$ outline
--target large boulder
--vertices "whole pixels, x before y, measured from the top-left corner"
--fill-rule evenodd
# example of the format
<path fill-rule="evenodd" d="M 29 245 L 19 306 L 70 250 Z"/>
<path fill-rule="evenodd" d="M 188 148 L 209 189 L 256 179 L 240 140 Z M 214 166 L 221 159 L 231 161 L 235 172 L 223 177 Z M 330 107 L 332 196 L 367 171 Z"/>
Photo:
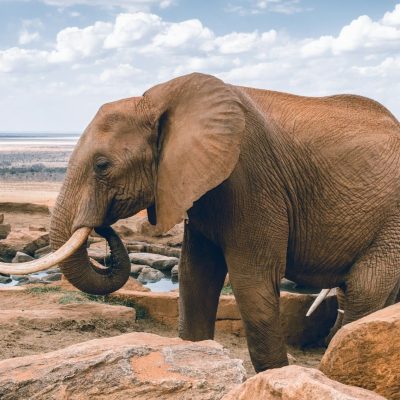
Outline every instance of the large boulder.
<path fill-rule="evenodd" d="M 28 324 L 35 327 L 54 325 L 66 323 L 69 324 L 73 321 L 78 324 L 87 324 L 91 323 L 96 324 L 99 320 L 105 326 L 114 326 L 116 323 L 128 325 L 132 325 L 136 317 L 136 313 L 134 308 L 122 306 L 104 304 L 100 303 L 72 303 L 70 304 L 50 304 L 48 308 L 32 309 L 10 309 L 0 310 L 0 324 L 3 326 L 11 324 Z"/>
<path fill-rule="evenodd" d="M 24 357 L 14 358 L 0 361 L 0 398 L 4 400 L 38 398 L 43 400 L 52 399 L 68 399 L 125 400 L 132 399 L 205 400 L 218 399 L 234 387 L 244 381 L 245 373 L 241 360 L 230 359 L 222 346 L 213 341 L 189 342 L 176 338 L 166 338 L 146 333 L 131 333 L 104 339 L 97 339 L 81 343 L 53 352 Z"/>
<path fill-rule="evenodd" d="M 0 274 L 0 284 L 7 284 L 11 282 L 13 280 L 8 276 L 7 276 Z"/>
<path fill-rule="evenodd" d="M 149 267 L 144 267 L 141 271 L 138 277 L 138 281 L 142 283 L 152 282 L 156 282 L 160 280 L 166 276 L 160 271 L 156 269 Z"/>
<path fill-rule="evenodd" d="M 400 302 L 346 325 L 339 330 L 333 338 L 321 362 L 320 369 L 328 376 L 343 383 L 354 385 L 378 392 L 389 399 L 400 399 Z"/>
<path fill-rule="evenodd" d="M 22 252 L 18 251 L 12 260 L 12 263 L 19 263 L 28 262 L 34 260 L 34 258 Z"/>
<path fill-rule="evenodd" d="M 329 400 L 384 400 L 384 398 L 370 391 L 352 386 L 348 386 L 332 380 L 316 369 L 302 367 L 293 365 L 260 373 L 234 389 L 222 398 L 222 400 Z"/>
<path fill-rule="evenodd" d="M 163 255 L 171 257 L 175 257 L 179 258 L 181 255 L 181 249 L 163 245 L 161 244 L 148 243 L 139 241 L 127 241 L 126 245 L 128 252 L 147 253 L 151 253 Z"/>
<path fill-rule="evenodd" d="M 11 231 L 11 225 L 9 224 L 4 224 L 0 223 L 0 239 L 6 239 Z"/>
<path fill-rule="evenodd" d="M 164 256 L 159 254 L 143 253 L 130 253 L 129 256 L 131 263 L 145 265 L 161 271 L 168 270 L 168 271 L 172 269 L 172 267 L 178 264 L 179 260 L 177 257 L 172 257 Z"/>
<path fill-rule="evenodd" d="M 11 232 L 6 239 L 1 241 L 0 246 L 0 254 L 6 258 L 9 259 L 14 257 L 18 251 L 25 253 L 33 257 L 35 253 L 38 249 L 45 247 L 49 245 L 49 234 L 39 231 L 30 231 L 26 229 L 19 229 Z"/>

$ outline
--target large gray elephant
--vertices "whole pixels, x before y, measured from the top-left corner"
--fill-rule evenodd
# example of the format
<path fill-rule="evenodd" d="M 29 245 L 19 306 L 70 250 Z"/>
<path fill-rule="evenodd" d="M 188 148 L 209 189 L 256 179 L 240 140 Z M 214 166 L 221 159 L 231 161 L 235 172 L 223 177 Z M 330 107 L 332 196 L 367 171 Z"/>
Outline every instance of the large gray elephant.
<path fill-rule="evenodd" d="M 87 293 L 104 294 L 119 289 L 128 278 L 130 269 L 129 259 L 122 243 L 110 227 L 114 222 L 147 208 L 150 222 L 164 233 L 187 216 L 180 270 L 180 337 L 192 340 L 213 338 L 218 300 L 227 270 L 244 323 L 251 359 L 257 371 L 287 365 L 287 357 L 279 320 L 279 282 L 284 276 L 298 283 L 319 288 L 339 287 L 340 306 L 345 315 L 340 314 L 335 328 L 394 303 L 400 282 L 400 124 L 391 113 L 375 101 L 351 95 L 312 98 L 230 85 L 212 76 L 194 73 L 153 87 L 140 97 L 126 99 L 103 105 L 85 131 L 71 157 L 66 178 L 54 210 L 51 229 L 52 246 L 57 249 L 81 228 L 94 228 L 109 241 L 114 263 L 107 269 L 101 269 L 89 260 L 85 246 L 60 264 L 64 274 L 73 285 Z"/>

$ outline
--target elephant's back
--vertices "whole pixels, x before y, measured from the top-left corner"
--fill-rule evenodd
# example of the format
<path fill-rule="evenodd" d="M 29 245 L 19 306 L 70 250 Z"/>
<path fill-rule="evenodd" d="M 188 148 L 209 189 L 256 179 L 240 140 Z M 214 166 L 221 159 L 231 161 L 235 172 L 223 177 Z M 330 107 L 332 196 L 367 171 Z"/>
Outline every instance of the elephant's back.
<path fill-rule="evenodd" d="M 376 134 L 385 134 L 389 132 L 400 137 L 400 123 L 389 110 L 377 101 L 361 96 L 348 94 L 344 94 L 322 97 L 312 97 L 302 96 L 281 92 L 249 88 L 241 89 L 254 103 L 263 115 L 278 126 L 284 132 L 288 132 L 300 138 L 315 137 L 321 136 L 331 132 L 356 132 L 360 134 L 372 131 Z"/>

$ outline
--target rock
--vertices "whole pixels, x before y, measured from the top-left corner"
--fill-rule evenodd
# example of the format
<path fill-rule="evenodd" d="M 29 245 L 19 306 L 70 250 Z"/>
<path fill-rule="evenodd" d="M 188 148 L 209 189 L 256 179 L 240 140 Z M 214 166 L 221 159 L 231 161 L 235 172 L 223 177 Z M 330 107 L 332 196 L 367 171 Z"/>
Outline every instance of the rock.
<path fill-rule="evenodd" d="M 12 260 L 12 263 L 21 263 L 30 261 L 34 260 L 34 258 L 22 252 L 20 252 L 18 251 Z"/>
<path fill-rule="evenodd" d="M 36 251 L 41 248 L 45 247 L 49 245 L 49 234 L 47 233 L 43 234 L 43 232 L 38 231 L 36 232 L 30 232 L 38 235 L 37 236 L 37 237 L 32 236 L 32 240 L 27 243 L 22 249 L 22 251 L 28 254 L 33 256 Z"/>
<path fill-rule="evenodd" d="M 14 230 L 8 235 L 7 239 L 3 240 L 0 246 L 0 254 L 7 253 L 7 258 L 15 256 L 16 252 L 20 251 L 29 255 L 33 256 L 36 251 L 41 248 L 49 245 L 49 234 L 37 231 L 30 231 L 26 229 Z"/>
<path fill-rule="evenodd" d="M 91 247 L 88 249 L 88 253 L 89 257 L 102 264 L 104 264 L 104 259 L 109 256 L 106 254 L 105 250 L 100 249 L 98 248 L 94 248 Z"/>
<path fill-rule="evenodd" d="M 179 266 L 178 264 L 174 266 L 171 270 L 171 277 L 177 279 L 178 279 L 179 271 Z"/>
<path fill-rule="evenodd" d="M 46 227 L 43 225 L 30 225 L 29 227 L 29 231 L 33 231 L 46 232 Z"/>
<path fill-rule="evenodd" d="M 153 244 L 144 242 L 134 241 L 130 241 L 125 244 L 129 252 L 140 253 L 150 253 L 164 255 L 170 257 L 175 257 L 179 258 L 181 255 L 181 249 L 171 247 L 159 244 Z"/>
<path fill-rule="evenodd" d="M 131 277 L 130 277 L 123 287 L 123 289 L 133 291 L 148 292 L 151 290 L 148 288 L 144 287 L 142 283 L 135 279 Z"/>
<path fill-rule="evenodd" d="M 132 236 L 134 233 L 134 231 L 130 228 L 124 225 L 119 225 L 114 228 L 116 232 L 117 232 L 120 237 L 124 238 Z"/>
<path fill-rule="evenodd" d="M 62 273 L 57 272 L 55 273 L 51 273 L 46 276 L 45 279 L 47 282 L 51 282 L 60 281 L 62 278 Z"/>
<path fill-rule="evenodd" d="M 35 251 L 34 256 L 36 258 L 40 258 L 52 252 L 51 246 L 49 245 L 44 247 L 43 247 Z"/>
<path fill-rule="evenodd" d="M 60 273 L 61 273 L 61 269 L 57 266 L 54 266 L 49 269 L 45 271 L 49 274 Z"/>
<path fill-rule="evenodd" d="M 4 222 L 4 214 L 0 214 L 0 224 L 3 224 Z"/>
<path fill-rule="evenodd" d="M 179 315 L 178 306 L 179 293 L 170 291 L 171 292 L 143 292 L 121 289 L 109 295 L 109 296 L 114 299 L 125 302 L 129 301 L 141 307 L 146 313 L 150 317 L 155 320 L 175 329 L 177 327 Z"/>
<path fill-rule="evenodd" d="M 0 275 L 0 284 L 7 284 L 13 281 L 12 280 L 9 276 L 8 276 Z"/>
<path fill-rule="evenodd" d="M 267 371 L 260 373 L 249 379 L 241 385 L 235 388 L 226 395 L 221 400 L 326 400 L 384 400 L 384 398 L 370 391 L 352 386 L 348 386 L 332 380 L 316 369 L 302 367 L 293 365 Z"/>
<path fill-rule="evenodd" d="M 331 328 L 334 324 L 337 314 L 337 299 L 335 295 L 329 295 L 310 317 L 306 317 L 306 313 L 317 296 L 309 294 L 293 293 L 282 291 L 280 299 L 280 311 L 282 327 L 286 337 L 286 343 L 295 346 L 305 346 L 317 343 L 325 338 L 329 333 Z"/>
<path fill-rule="evenodd" d="M 29 280 L 28 276 L 24 275 L 11 275 L 11 278 L 16 281 L 21 283 L 24 282 L 24 283 L 29 281 Z"/>
<path fill-rule="evenodd" d="M 146 400 L 150 399 L 189 400 L 207 400 L 218 399 L 245 379 L 245 372 L 241 360 L 230 359 L 222 346 L 212 340 L 193 343 L 177 338 L 165 338 L 152 334 L 135 332 L 108 338 L 93 340 L 73 345 L 57 351 L 30 356 L 7 359 L 0 362 L 0 396 L 3 400 L 37 398 L 45 400 L 56 399 L 77 399 L 120 400 L 129 399 Z"/>
<path fill-rule="evenodd" d="M 143 265 L 137 264 L 133 264 L 132 262 L 131 267 L 131 274 L 137 277 L 141 272 L 145 266 Z"/>
<path fill-rule="evenodd" d="M 179 259 L 175 257 L 169 257 L 157 254 L 143 253 L 130 253 L 129 256 L 131 263 L 138 264 L 146 265 L 161 271 L 166 270 L 171 270 L 174 265 L 178 264 Z"/>
<path fill-rule="evenodd" d="M 182 246 L 183 238 L 183 234 L 181 235 L 179 235 L 168 240 L 167 245 L 173 247 L 180 247 Z"/>
<path fill-rule="evenodd" d="M 142 283 L 152 282 L 156 282 L 160 280 L 166 276 L 160 271 L 150 267 L 144 267 L 138 277 L 138 281 Z"/>
<path fill-rule="evenodd" d="M 9 224 L 0 224 L 0 239 L 6 239 L 11 231 L 11 225 Z"/>
<path fill-rule="evenodd" d="M 374 391 L 390 399 L 400 399 L 400 302 L 344 326 L 334 336 L 321 362 L 320 369 L 328 376 L 343 383 L 359 386 Z"/>
<path fill-rule="evenodd" d="M 126 245 L 128 252 L 136 252 L 140 253 L 143 252 L 147 252 L 148 244 L 144 242 L 138 242 L 134 241 L 136 242 L 127 242 Z"/>
<path fill-rule="evenodd" d="M 47 276 L 43 276 L 43 277 L 29 275 L 28 278 L 28 282 L 25 283 L 30 284 L 47 284 L 50 282 L 48 281 L 47 280 Z"/>
<path fill-rule="evenodd" d="M 0 255 L 3 260 L 7 262 L 11 261 L 11 259 L 15 256 L 16 252 L 17 251 L 8 244 L 3 242 L 6 242 L 6 240 L 3 241 L 0 241 Z"/>
<path fill-rule="evenodd" d="M 156 244 L 149 244 L 146 249 L 146 252 L 163 255 L 166 256 L 179 258 L 181 255 L 181 249 L 174 248 L 167 246 Z"/>
<path fill-rule="evenodd" d="M 0 310 L 0 322 L 1 326 L 10 325 L 15 329 L 15 324 L 28 325 L 37 329 L 46 328 L 53 326 L 63 326 L 78 327 L 89 324 L 96 326 L 97 323 L 103 328 L 109 328 L 133 325 L 136 317 L 136 312 L 134 308 L 93 302 L 93 303 L 50 304 L 47 308 L 33 309 L 29 309 L 29 304 L 24 310 L 16 309 L 12 309 Z"/>

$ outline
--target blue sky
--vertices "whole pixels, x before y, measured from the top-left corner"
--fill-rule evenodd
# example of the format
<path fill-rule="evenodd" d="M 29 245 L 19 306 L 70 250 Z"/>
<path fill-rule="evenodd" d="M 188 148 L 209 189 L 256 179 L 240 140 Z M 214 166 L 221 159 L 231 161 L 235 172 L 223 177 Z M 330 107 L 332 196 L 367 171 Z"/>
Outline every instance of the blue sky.
<path fill-rule="evenodd" d="M 213 74 L 228 82 L 307 95 L 327 95 L 337 93 L 355 93 L 368 96 L 382 102 L 399 118 L 400 114 L 400 0 L 339 0 L 333 1 L 299 0 L 218 0 L 214 1 L 150 0 L 0 0 L 0 105 L 2 112 L 0 131 L 81 132 L 102 103 L 124 97 L 138 95 L 154 84 L 194 71 Z"/>

